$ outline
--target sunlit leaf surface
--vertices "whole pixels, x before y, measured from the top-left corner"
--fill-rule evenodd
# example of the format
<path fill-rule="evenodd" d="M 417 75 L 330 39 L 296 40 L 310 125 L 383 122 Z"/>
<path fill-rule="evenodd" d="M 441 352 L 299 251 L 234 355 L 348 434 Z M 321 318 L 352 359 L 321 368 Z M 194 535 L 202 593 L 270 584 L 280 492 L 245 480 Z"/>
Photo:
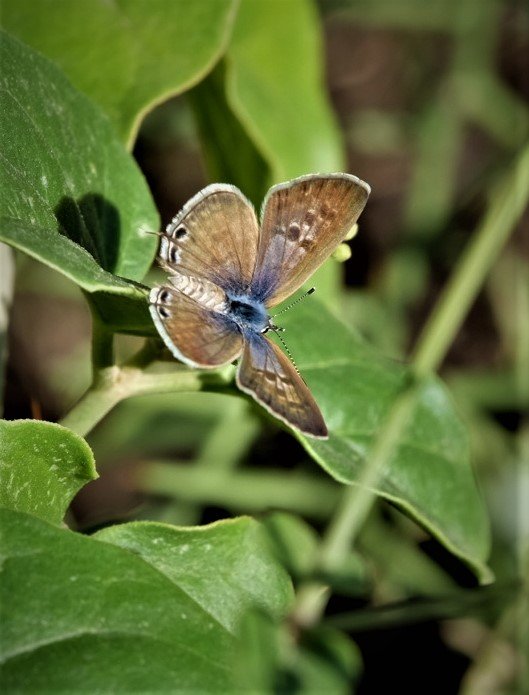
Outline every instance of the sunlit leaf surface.
<path fill-rule="evenodd" d="M 7 0 L 3 3 L 2 24 L 6 29 L 56 62 L 77 88 L 99 104 L 111 120 L 124 142 L 132 144 L 142 116 L 157 103 L 185 90 L 204 76 L 219 57 L 230 34 L 236 4 L 235 0 L 208 0 L 204 2 L 190 2 L 186 0 L 159 0 L 154 4 L 145 0 L 121 0 L 118 4 L 104 1 L 79 2 L 72 0 L 56 0 L 34 3 L 27 0 Z"/>
<path fill-rule="evenodd" d="M 300 369 L 322 410 L 330 432 L 328 441 L 321 441 L 300 437 L 307 451 L 335 478 L 345 483 L 355 483 L 369 451 L 408 373 L 404 365 L 384 359 L 316 302 L 311 299 L 301 303 L 281 317 L 281 325 L 288 328 L 285 337 Z M 442 382 L 433 375 L 423 387 L 411 421 L 377 488 L 377 493 L 394 502 L 429 530 L 454 553 L 469 563 L 481 577 L 488 575 L 484 563 L 489 549 L 489 527 L 469 459 L 469 445 L 466 431 Z"/>
<path fill-rule="evenodd" d="M 65 428 L 53 423 L 29 420 L 0 421 L 0 507 L 27 513 L 54 524 L 61 524 L 70 502 L 78 490 L 91 480 L 97 477 L 93 456 L 89 447 L 83 439 Z"/>
<path fill-rule="evenodd" d="M 112 534 L 101 533 L 98 540 L 53 527 L 28 515 L 2 510 L 0 516 L 3 531 L 2 558 L 4 562 L 2 616 L 2 684 L 9 691 L 77 691 L 80 683 L 91 692 L 142 692 L 155 690 L 170 692 L 235 692 L 231 655 L 236 645 L 234 628 L 241 612 L 253 605 L 269 608 L 276 616 L 283 614 L 291 597 L 288 577 L 267 553 L 257 522 L 244 519 L 183 531 L 159 524 L 136 524 L 112 529 Z M 203 561 L 210 555 L 211 563 Z"/>
<path fill-rule="evenodd" d="M 88 99 L 73 88 L 62 74 L 52 63 L 8 35 L 3 35 L 1 45 L 2 74 L 1 89 L 1 110 L 4 174 L 0 200 L 1 217 L 22 221 L 27 227 L 52 231 L 57 242 L 64 235 L 86 249 L 101 267 L 118 275 L 140 281 L 152 261 L 157 243 L 156 238 L 145 234 L 146 230 L 156 230 L 158 225 L 157 215 L 147 187 L 139 170 L 117 139 L 108 121 Z M 42 239 L 41 245 L 50 245 L 51 238 Z"/>

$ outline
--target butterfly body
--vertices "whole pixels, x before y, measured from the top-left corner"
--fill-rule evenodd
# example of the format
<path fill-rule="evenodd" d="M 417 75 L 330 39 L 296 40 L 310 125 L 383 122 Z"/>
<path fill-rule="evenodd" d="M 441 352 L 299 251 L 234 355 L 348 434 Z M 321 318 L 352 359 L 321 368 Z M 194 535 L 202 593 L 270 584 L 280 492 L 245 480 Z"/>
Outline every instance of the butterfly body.
<path fill-rule="evenodd" d="M 266 309 L 263 303 L 248 295 L 238 295 L 232 296 L 228 295 L 229 306 L 228 315 L 239 327 L 243 333 L 250 332 L 263 333 L 269 327 L 269 317 Z"/>
<path fill-rule="evenodd" d="M 307 435 L 326 438 L 327 430 L 323 417 L 310 391 L 292 363 L 265 334 L 276 329 L 267 310 L 283 301 L 299 288 L 345 237 L 356 221 L 368 198 L 369 186 L 352 175 L 342 174 L 305 176 L 273 187 L 266 196 L 259 225 L 253 206 L 236 187 L 225 184 L 215 184 L 207 187 L 188 202 L 168 226 L 162 236 L 159 257 L 160 264 L 169 272 L 168 284 L 153 288 L 149 297 L 151 315 L 160 334 L 167 346 L 177 358 L 193 367 L 214 368 L 241 358 L 236 378 L 239 388 L 249 394 L 276 417 Z"/>

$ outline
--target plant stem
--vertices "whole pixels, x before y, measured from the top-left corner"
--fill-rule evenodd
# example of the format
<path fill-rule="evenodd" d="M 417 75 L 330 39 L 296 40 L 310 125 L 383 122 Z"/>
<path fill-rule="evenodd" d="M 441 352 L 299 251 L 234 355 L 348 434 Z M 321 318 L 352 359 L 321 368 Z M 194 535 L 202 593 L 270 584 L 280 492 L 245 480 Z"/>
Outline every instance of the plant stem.
<path fill-rule="evenodd" d="M 421 375 L 437 369 L 449 348 L 480 289 L 491 266 L 521 215 L 529 197 L 529 146 L 525 146 L 513 169 L 493 195 L 487 212 L 481 226 L 463 254 L 442 295 L 424 327 L 412 359 L 415 373 Z"/>
<path fill-rule="evenodd" d="M 411 603 L 407 600 L 384 606 L 371 607 L 330 617 L 325 620 L 326 626 L 346 631 L 377 630 L 392 627 L 407 625 L 430 620 L 436 620 L 473 614 L 481 615 L 493 613 L 508 601 L 518 588 L 515 583 L 469 590 L 454 590 L 442 596 L 433 598 L 425 598 Z"/>
<path fill-rule="evenodd" d="M 200 466 L 178 465 L 173 462 L 153 461 L 145 464 L 140 468 L 135 482 L 137 489 L 151 493 L 173 496 L 180 501 L 206 503 L 248 512 L 262 512 L 271 508 L 283 508 L 318 519 L 327 519 L 336 505 L 340 493 L 339 486 L 332 481 L 323 481 L 315 477 L 294 472 L 290 473 L 243 470 L 238 469 L 234 471 L 204 463 Z"/>
<path fill-rule="evenodd" d="M 99 318 L 95 311 L 92 307 L 92 364 L 93 380 L 95 380 L 99 372 L 104 369 L 110 367 L 114 364 L 114 335 Z"/>
<path fill-rule="evenodd" d="M 397 397 L 367 459 L 357 484 L 347 488 L 321 543 L 317 564 L 319 571 L 330 572 L 340 564 L 356 538 L 375 500 L 375 488 L 407 426 L 415 405 L 417 396 L 426 377 L 438 368 L 460 327 L 498 253 L 521 215 L 529 195 L 529 145 L 522 152 L 513 169 L 493 194 L 485 217 L 459 263 L 422 332 L 412 359 L 412 379 Z M 300 589 L 294 615 L 295 620 L 302 626 L 310 626 L 317 622 L 325 609 L 328 598 L 328 590 L 320 584 L 308 584 Z"/>
<path fill-rule="evenodd" d="M 153 393 L 172 393 L 198 391 L 208 385 L 226 384 L 226 375 L 223 371 L 207 372 L 184 368 L 161 373 L 150 373 L 134 367 L 123 367 L 113 366 L 99 372 L 93 384 L 81 399 L 61 421 L 62 425 L 82 436 L 86 435 L 116 404 L 128 397 Z"/>

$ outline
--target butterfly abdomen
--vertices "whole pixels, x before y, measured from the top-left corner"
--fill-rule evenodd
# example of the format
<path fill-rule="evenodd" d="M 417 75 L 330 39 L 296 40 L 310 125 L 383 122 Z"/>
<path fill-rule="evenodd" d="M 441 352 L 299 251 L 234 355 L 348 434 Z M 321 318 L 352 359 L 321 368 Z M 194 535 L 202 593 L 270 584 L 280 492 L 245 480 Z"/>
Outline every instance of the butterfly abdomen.
<path fill-rule="evenodd" d="M 228 309 L 228 302 L 225 292 L 215 284 L 205 279 L 186 275 L 175 271 L 169 278 L 170 283 L 180 292 L 207 309 L 221 313 L 225 313 Z"/>

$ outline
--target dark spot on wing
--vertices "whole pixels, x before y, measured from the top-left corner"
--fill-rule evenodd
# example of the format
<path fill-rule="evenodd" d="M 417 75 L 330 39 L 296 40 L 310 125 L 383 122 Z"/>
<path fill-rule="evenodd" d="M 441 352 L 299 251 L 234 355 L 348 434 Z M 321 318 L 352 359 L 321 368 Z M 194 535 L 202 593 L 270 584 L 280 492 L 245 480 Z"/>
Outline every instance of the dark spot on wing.
<path fill-rule="evenodd" d="M 313 211 L 309 210 L 305 213 L 304 223 L 310 226 L 314 223 L 315 219 L 315 214 Z"/>
<path fill-rule="evenodd" d="M 170 294 L 167 290 L 163 290 L 159 293 L 158 297 L 159 301 L 163 303 L 168 301 L 170 298 Z"/>
<path fill-rule="evenodd" d="M 300 227 L 298 223 L 294 222 L 290 224 L 287 234 L 287 237 L 289 241 L 295 241 L 299 239 L 300 233 Z"/>
<path fill-rule="evenodd" d="M 170 259 L 173 263 L 176 263 L 178 259 L 178 249 L 174 246 L 172 246 L 169 253 Z"/>
<path fill-rule="evenodd" d="M 312 249 L 315 244 L 315 240 L 311 239 L 304 239 L 300 242 L 300 246 L 307 251 L 311 249 Z"/>
<path fill-rule="evenodd" d="M 165 319 L 168 319 L 170 316 L 169 310 L 168 312 L 167 309 L 162 306 L 159 306 L 158 308 L 158 312 L 161 317 Z"/>
<path fill-rule="evenodd" d="M 188 233 L 185 227 L 181 226 L 179 227 L 178 227 L 174 233 L 174 235 L 177 239 L 181 239 L 185 237 Z"/>

